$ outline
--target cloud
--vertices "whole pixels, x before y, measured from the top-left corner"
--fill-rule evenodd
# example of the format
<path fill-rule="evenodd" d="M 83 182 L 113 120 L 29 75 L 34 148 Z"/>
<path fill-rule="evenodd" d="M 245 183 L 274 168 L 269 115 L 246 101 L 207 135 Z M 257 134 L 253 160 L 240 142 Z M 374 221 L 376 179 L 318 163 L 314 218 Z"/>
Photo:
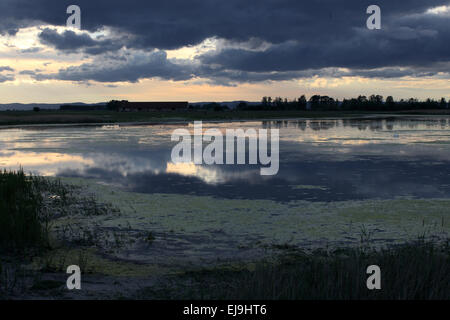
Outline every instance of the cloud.
<path fill-rule="evenodd" d="M 15 79 L 14 75 L 12 74 L 0 74 L 0 83 L 2 83 L 8 81 L 14 81 Z M 8 66 L 0 66 L 0 73 L 7 71 L 8 72 L 14 72 L 14 69 Z"/>
<path fill-rule="evenodd" d="M 311 40 L 319 36 L 323 39 L 344 38 L 357 26 L 364 26 L 367 16 L 365 12 L 371 1 L 363 0 L 325 0 L 319 1 L 267 0 L 253 1 L 231 0 L 226 1 L 182 0 L 152 1 L 130 0 L 126 1 L 120 0 L 78 0 L 82 15 L 82 29 L 92 31 L 107 27 L 115 28 L 136 37 L 130 38 L 129 47 L 170 49 L 197 44 L 207 38 L 215 37 L 233 40 L 247 40 L 252 37 L 260 38 L 272 43 L 279 43 L 295 39 Z M 3 26 L 3 31 L 41 22 L 52 25 L 64 25 L 67 17 L 66 10 L 69 2 L 53 0 L 2 0 L 0 7 L 1 17 L 9 22 Z M 410 0 L 407 4 L 389 0 L 378 0 L 377 4 L 382 8 L 383 16 L 389 19 L 407 14 L 424 12 L 428 9 L 448 4 L 448 0 Z"/>
<path fill-rule="evenodd" d="M 20 71 L 19 74 L 22 75 L 27 75 L 34 76 L 38 73 L 32 70 L 22 70 L 24 71 Z"/>
<path fill-rule="evenodd" d="M 12 75 L 0 75 L 0 83 L 2 83 L 8 81 L 14 81 L 15 79 L 16 78 Z"/>
<path fill-rule="evenodd" d="M 0 72 L 7 71 L 13 72 L 14 70 L 14 69 L 8 66 L 0 66 Z"/>
<path fill-rule="evenodd" d="M 36 53 L 41 51 L 43 49 L 39 47 L 30 47 L 32 48 L 22 49 L 18 51 L 21 53 Z"/>
<path fill-rule="evenodd" d="M 109 39 L 105 40 L 94 40 L 89 34 L 85 33 L 78 34 L 71 30 L 67 30 L 62 33 L 58 33 L 56 30 L 45 28 L 38 36 L 41 42 L 44 44 L 50 45 L 58 50 L 66 52 L 74 52 L 83 51 L 83 52 L 91 55 L 95 55 L 118 50 L 123 47 L 123 44 L 115 42 Z"/>
<path fill-rule="evenodd" d="M 407 76 L 424 77 L 441 73 L 449 74 L 450 48 L 448 42 L 450 38 L 450 17 L 447 13 L 448 0 L 412 0 L 405 2 L 386 0 L 376 1 L 382 10 L 382 30 L 368 30 L 365 26 L 367 17 L 366 8 L 373 3 L 368 0 L 325 0 L 319 1 L 265 0 L 255 1 L 231 0 L 226 1 L 182 0 L 152 1 L 123 0 L 78 0 L 76 4 L 81 7 L 83 33 L 67 30 L 59 33 L 53 28 L 45 28 L 39 35 L 40 42 L 64 53 L 80 52 L 93 57 L 93 62 L 62 69 L 56 74 L 35 74 L 36 79 L 46 79 L 51 78 L 70 81 L 135 82 L 143 78 L 156 77 L 168 80 L 183 80 L 200 77 L 218 84 L 230 85 L 241 82 L 272 81 L 327 75 L 334 77 L 357 75 L 361 76 L 386 78 Z M 19 28 L 32 25 L 63 26 L 67 17 L 66 10 L 68 2 L 51 0 L 2 0 L 0 7 L 0 33 L 14 34 Z M 200 54 L 189 62 L 168 59 L 163 51 L 198 45 L 207 39 L 220 39 L 222 45 L 215 50 Z M 101 38 L 91 36 L 107 29 L 111 34 Z"/>
<path fill-rule="evenodd" d="M 79 66 L 75 66 L 61 69 L 56 74 L 37 74 L 33 76 L 36 80 L 42 80 L 53 79 L 71 81 L 86 81 L 91 80 L 99 82 L 136 82 L 144 78 L 158 78 L 166 80 L 173 80 L 178 81 L 192 79 L 193 68 L 189 65 L 177 64 L 168 59 L 165 51 L 154 51 L 149 53 L 138 53 L 131 55 L 125 55 L 121 57 L 124 59 L 109 60 L 99 59 L 92 63 L 86 63 Z"/>
<path fill-rule="evenodd" d="M 374 32 L 366 29 L 359 29 L 352 35 L 338 41 L 324 42 L 320 39 L 308 42 L 302 41 L 290 41 L 274 45 L 263 51 L 257 51 L 242 49 L 224 49 L 203 54 L 199 58 L 203 64 L 213 65 L 228 70 L 238 70 L 252 72 L 262 72 L 315 69 L 332 67 L 349 68 L 376 68 L 396 66 L 423 66 L 448 61 L 450 56 L 450 45 L 445 44 L 450 38 L 449 19 L 436 19 L 432 22 L 421 20 L 422 26 L 413 28 L 386 26 L 383 30 Z M 428 28 L 423 28 L 423 22 L 429 22 Z"/>

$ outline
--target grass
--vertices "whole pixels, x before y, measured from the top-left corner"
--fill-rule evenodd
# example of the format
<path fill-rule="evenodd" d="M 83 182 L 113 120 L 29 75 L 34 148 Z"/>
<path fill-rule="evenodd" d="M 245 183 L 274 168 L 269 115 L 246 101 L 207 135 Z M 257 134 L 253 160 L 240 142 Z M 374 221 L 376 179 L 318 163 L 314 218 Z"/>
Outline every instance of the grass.
<path fill-rule="evenodd" d="M 11 254 L 22 253 L 31 249 L 44 249 L 49 247 L 49 239 L 52 220 L 62 216 L 80 214 L 84 216 L 101 215 L 116 211 L 118 210 L 106 204 L 98 203 L 92 195 L 86 196 L 75 195 L 76 191 L 67 186 L 63 185 L 59 179 L 53 179 L 25 174 L 22 169 L 18 171 L 0 172 L 0 252 Z"/>
<path fill-rule="evenodd" d="M 79 190 L 62 184 L 60 180 L 25 174 L 22 169 L 18 171 L 0 171 L 0 299 L 6 298 L 29 291 L 47 289 L 53 286 L 48 282 L 37 282 L 31 286 L 29 282 L 47 272 L 53 272 L 54 265 L 60 265 L 59 272 L 64 269 L 65 257 L 59 257 L 59 261 L 53 261 L 58 248 L 80 248 L 77 262 L 81 267 L 86 268 L 88 261 L 83 249 L 95 245 L 98 240 L 91 230 L 81 230 L 75 226 L 69 225 L 70 229 L 59 233 L 55 230 L 54 219 L 68 215 L 85 217 L 113 213 L 119 214 L 117 209 L 102 203 L 98 203 L 92 195 L 79 194 Z M 33 261 L 42 261 L 37 270 L 34 266 Z"/>
<path fill-rule="evenodd" d="M 187 111 L 137 112 L 93 111 L 58 111 L 42 111 L 38 112 L 30 111 L 6 111 L 0 112 L 0 125 L 50 124 L 101 123 L 140 122 L 161 123 L 171 121 L 218 120 L 245 120 L 268 119 L 310 118 L 351 117 L 374 114 L 425 114 L 448 114 L 447 110 L 430 110 L 422 111 L 418 110 L 397 112 L 345 111 L 311 111 L 291 110 L 269 111 L 244 111 L 240 110 L 226 111 Z"/>
<path fill-rule="evenodd" d="M 216 299 L 239 300 L 243 299 L 274 300 L 367 300 L 375 299 L 390 300 L 450 300 L 450 248 L 448 244 L 437 244 L 429 242 L 419 241 L 401 246 L 379 250 L 358 248 L 337 250 L 333 252 L 318 251 L 311 253 L 289 250 L 289 254 L 277 263 L 269 262 L 259 262 L 253 270 L 240 270 L 236 271 L 221 269 L 195 271 L 174 279 L 172 284 L 157 290 L 153 288 L 143 288 L 138 294 L 137 298 L 176 299 Z M 374 264 L 381 268 L 381 290 L 368 290 L 366 284 L 367 277 L 366 268 Z"/>
<path fill-rule="evenodd" d="M 0 125 L 46 124 L 88 123 L 108 123 L 131 122 L 143 122 L 160 123 L 170 121 L 216 120 L 231 120 L 273 118 L 318 117 L 327 117 L 334 116 L 329 112 L 282 111 L 277 112 L 269 111 L 238 111 L 224 112 L 202 111 L 186 111 L 154 112 L 131 112 L 97 111 L 76 112 L 66 111 L 42 111 L 38 113 L 30 111 L 22 111 L 20 112 L 9 111 L 5 112 L 0 112 Z M 342 116 L 342 113 L 336 113 L 336 116 Z"/>
<path fill-rule="evenodd" d="M 22 251 L 31 247 L 44 247 L 48 242 L 48 227 L 47 220 L 42 211 L 42 205 L 43 199 L 40 190 L 39 181 L 30 176 L 25 175 L 23 171 L 21 170 L 17 172 L 10 172 L 4 171 L 0 173 L 0 251 Z"/>

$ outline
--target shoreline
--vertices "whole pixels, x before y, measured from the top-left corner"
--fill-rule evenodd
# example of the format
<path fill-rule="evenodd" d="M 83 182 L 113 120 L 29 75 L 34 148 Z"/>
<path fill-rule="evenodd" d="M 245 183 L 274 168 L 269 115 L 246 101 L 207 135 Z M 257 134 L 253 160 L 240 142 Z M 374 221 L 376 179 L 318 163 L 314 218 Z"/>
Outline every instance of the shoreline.
<path fill-rule="evenodd" d="M 425 114 L 418 113 L 420 114 L 384 113 L 352 114 L 348 114 L 313 117 L 301 117 L 259 118 L 241 118 L 231 119 L 227 118 L 219 119 L 185 119 L 173 120 L 170 118 L 163 118 L 159 121 L 124 121 L 112 122 L 108 121 L 102 122 L 80 122 L 56 123 L 52 122 L 36 123 L 10 124 L 2 124 L 0 121 L 0 130 L 13 129 L 19 129 L 60 128 L 83 127 L 123 126 L 121 127 L 132 126 L 134 127 L 139 126 L 173 125 L 186 125 L 195 121 L 201 121 L 204 123 L 222 123 L 268 121 L 284 121 L 317 120 L 330 120 L 353 119 L 358 120 L 362 119 L 367 120 L 372 120 L 392 118 L 413 117 L 450 117 L 450 113 L 444 114 L 435 114 L 431 113 Z"/>

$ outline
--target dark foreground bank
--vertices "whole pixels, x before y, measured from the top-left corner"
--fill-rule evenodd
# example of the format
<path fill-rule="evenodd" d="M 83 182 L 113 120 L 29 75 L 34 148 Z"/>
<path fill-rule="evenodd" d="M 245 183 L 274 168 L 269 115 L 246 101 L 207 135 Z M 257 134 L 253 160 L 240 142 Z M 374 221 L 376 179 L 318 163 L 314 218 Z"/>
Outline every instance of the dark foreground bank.
<path fill-rule="evenodd" d="M 320 250 L 312 253 L 305 253 L 295 249 L 281 258 L 279 262 L 258 262 L 253 270 L 225 270 L 216 269 L 187 273 L 182 276 L 172 279 L 172 290 L 168 287 L 159 289 L 149 288 L 139 291 L 137 298 L 181 299 L 265 300 L 422 300 L 450 300 L 450 250 L 448 244 L 435 244 L 418 240 L 419 241 L 392 248 L 373 250 L 365 248 L 342 249 L 329 252 Z M 369 265 L 378 265 L 381 271 L 381 289 L 368 290 L 366 282 L 370 275 L 366 273 Z"/>
<path fill-rule="evenodd" d="M 348 300 L 371 299 L 394 300 L 450 300 L 450 242 L 435 243 L 419 239 L 415 242 L 382 249 L 373 249 L 366 242 L 357 248 L 330 249 L 307 252 L 295 247 L 280 248 L 280 254 L 264 261 L 258 261 L 241 267 L 212 267 L 207 269 L 193 270 L 186 266 L 186 271 L 180 274 L 162 276 L 150 286 L 136 286 L 135 290 L 123 292 L 119 286 L 110 285 L 116 292 L 107 298 L 182 300 L 202 299 L 251 300 L 300 300 L 331 299 Z M 65 280 L 67 276 L 64 269 L 49 268 L 50 264 L 32 265 L 36 258 L 47 256 L 60 245 L 72 246 L 80 251 L 79 263 L 85 262 L 81 253 L 91 249 L 90 243 L 80 239 L 73 239 L 69 242 L 58 242 L 51 238 L 52 219 L 64 214 L 69 214 L 75 200 L 82 203 L 82 211 L 87 215 L 108 214 L 108 209 L 92 200 L 84 201 L 73 197 L 70 189 L 56 180 L 29 176 L 21 172 L 0 172 L 0 295 L 1 299 L 26 299 L 30 298 L 57 299 L 77 298 L 76 294 L 69 295 Z M 371 265 L 378 265 L 381 271 L 381 289 L 369 290 L 367 286 L 367 268 Z M 106 279 L 102 274 L 90 274 L 90 279 Z M 139 278 L 129 278 L 128 283 L 146 283 Z M 104 295 L 93 296 L 88 299 L 105 299 Z M 109 277 L 106 281 L 115 283 L 120 280 Z M 53 280 L 45 280 L 47 275 L 54 275 Z"/>

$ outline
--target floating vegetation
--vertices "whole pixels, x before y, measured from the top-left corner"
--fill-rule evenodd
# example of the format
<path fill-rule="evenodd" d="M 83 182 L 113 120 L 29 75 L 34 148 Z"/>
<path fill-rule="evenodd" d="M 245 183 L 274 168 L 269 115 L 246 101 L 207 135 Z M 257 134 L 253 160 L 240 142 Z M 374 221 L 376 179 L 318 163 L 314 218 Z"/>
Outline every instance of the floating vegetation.
<path fill-rule="evenodd" d="M 176 237 L 190 241 L 191 250 L 200 250 L 208 245 L 200 241 L 200 235 L 215 240 L 210 242 L 210 246 L 242 244 L 248 246 L 259 242 L 268 245 L 288 243 L 308 247 L 321 247 L 335 244 L 339 246 L 344 245 L 359 244 L 362 228 L 366 234 L 371 234 L 372 241 L 380 246 L 413 240 L 422 235 L 435 239 L 438 238 L 447 239 L 450 232 L 450 199 L 404 199 L 343 201 L 327 202 L 297 200 L 288 202 L 278 202 L 270 200 L 225 199 L 216 197 L 175 194 L 147 194 L 122 191 L 112 187 L 98 184 L 93 180 L 74 178 L 63 178 L 64 183 L 82 186 L 90 192 L 96 192 L 98 200 L 103 203 L 109 203 L 120 209 L 121 215 L 112 217 L 100 216 L 94 220 L 105 229 L 123 228 L 127 226 L 137 232 L 152 232 L 156 235 L 167 233 L 167 238 Z"/>

